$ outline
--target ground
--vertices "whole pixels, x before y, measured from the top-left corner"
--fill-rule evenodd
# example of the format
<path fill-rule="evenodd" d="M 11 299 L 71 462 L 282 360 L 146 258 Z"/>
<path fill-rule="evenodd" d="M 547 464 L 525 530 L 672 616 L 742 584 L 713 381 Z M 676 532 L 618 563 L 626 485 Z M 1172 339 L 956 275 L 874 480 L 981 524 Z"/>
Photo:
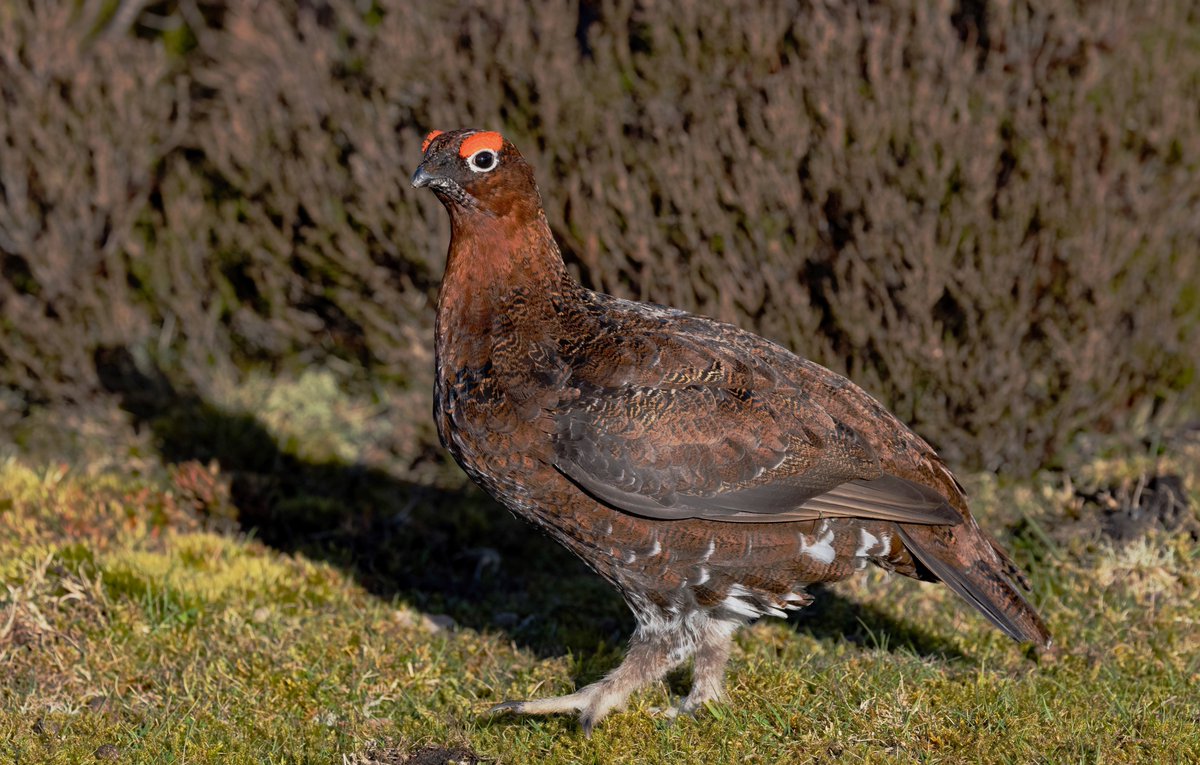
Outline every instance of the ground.
<path fill-rule="evenodd" d="M 324 427 L 344 436 L 371 414 L 334 406 L 331 423 L 304 422 L 309 440 L 288 437 L 289 419 L 272 417 L 272 408 L 297 406 L 285 395 L 246 416 L 229 400 L 220 406 L 184 400 L 182 413 L 123 412 L 139 435 L 116 442 L 95 435 L 109 428 L 60 420 L 76 434 L 71 447 L 47 451 L 28 433 L 0 456 L 0 763 L 155 762 L 527 763 L 921 762 L 1200 762 L 1200 543 L 1196 541 L 1200 445 L 1194 433 L 1148 448 L 1145 456 L 1098 457 L 1020 482 L 984 474 L 965 476 L 977 516 L 1010 546 L 1035 583 L 1033 596 L 1055 634 L 1056 650 L 1040 657 L 1004 638 L 945 589 L 872 572 L 820 593 L 816 605 L 791 621 L 764 620 L 738 635 L 725 701 L 692 718 L 670 721 L 649 713 L 687 690 L 687 671 L 677 673 L 604 721 L 589 740 L 572 718 L 489 719 L 483 712 L 500 700 L 566 692 L 615 666 L 631 624 L 618 598 L 569 556 L 446 471 L 416 483 L 391 476 L 387 466 L 364 467 L 350 437 L 329 437 L 326 454 L 305 453 Z M 1157 495 L 1177 482 L 1148 476 L 1178 476 L 1183 509 Z M 1131 534 L 1119 514 L 1158 513 Z"/>

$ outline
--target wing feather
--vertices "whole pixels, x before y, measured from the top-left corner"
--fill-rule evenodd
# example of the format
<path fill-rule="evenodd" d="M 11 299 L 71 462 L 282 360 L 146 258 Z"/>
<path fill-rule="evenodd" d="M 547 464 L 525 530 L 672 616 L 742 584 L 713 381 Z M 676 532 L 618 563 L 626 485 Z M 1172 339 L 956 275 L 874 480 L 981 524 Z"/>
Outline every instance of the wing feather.
<path fill-rule="evenodd" d="M 642 315 L 648 309 L 605 298 L 660 329 L 631 334 L 606 348 L 604 365 L 585 354 L 572 362 L 571 390 L 550 413 L 557 470 L 598 501 L 625 512 L 655 519 L 697 518 L 731 522 L 778 522 L 850 517 L 918 524 L 952 525 L 961 522 L 963 513 L 919 475 L 886 470 L 876 449 L 876 410 L 858 401 L 874 402 L 850 383 L 775 346 L 728 325 L 670 313 Z"/>
<path fill-rule="evenodd" d="M 805 411 L 796 405 L 803 397 L 788 391 L 729 396 L 713 390 L 664 393 L 654 389 L 592 389 L 557 412 L 555 468 L 591 496 L 615 509 L 658 520 L 696 518 L 733 522 L 781 522 L 836 517 L 853 517 L 919 524 L 955 524 L 962 516 L 934 489 L 896 476 L 884 474 L 872 449 L 852 428 L 834 420 L 810 401 Z"/>

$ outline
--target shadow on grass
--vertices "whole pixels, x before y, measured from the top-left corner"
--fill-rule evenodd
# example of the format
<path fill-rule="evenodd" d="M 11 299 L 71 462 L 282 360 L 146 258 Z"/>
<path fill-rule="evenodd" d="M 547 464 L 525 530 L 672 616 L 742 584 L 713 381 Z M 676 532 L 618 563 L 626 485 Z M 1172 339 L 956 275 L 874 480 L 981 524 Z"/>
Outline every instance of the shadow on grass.
<path fill-rule="evenodd" d="M 521 646 L 542 655 L 591 654 L 604 645 L 621 646 L 634 625 L 619 595 L 592 573 L 577 558 L 511 514 L 476 487 L 455 491 L 403 481 L 379 469 L 333 461 L 312 463 L 282 451 L 268 430 L 252 415 L 219 409 L 193 392 L 180 390 L 158 370 L 141 370 L 125 348 L 98 352 L 95 362 L 101 382 L 142 427 L 149 428 L 164 462 L 216 461 L 229 481 L 239 526 L 269 546 L 337 565 L 377 597 L 396 598 L 423 612 L 449 615 L 466 628 L 501 631 Z"/>
<path fill-rule="evenodd" d="M 818 585 L 808 588 L 814 599 L 809 606 L 791 615 L 789 621 L 797 631 L 806 633 L 820 639 L 846 640 L 867 648 L 890 650 L 905 650 L 923 657 L 955 661 L 970 660 L 953 643 L 937 635 L 925 631 L 906 621 L 898 619 L 874 605 L 854 602 L 835 593 L 823 586 Z"/>
<path fill-rule="evenodd" d="M 151 429 L 161 456 L 168 463 L 216 461 L 231 483 L 231 495 L 240 527 L 278 550 L 329 562 L 349 573 L 372 594 L 398 599 L 425 612 L 446 614 L 470 629 L 501 631 L 520 646 L 544 656 L 568 652 L 586 658 L 578 670 L 582 681 L 590 681 L 617 663 L 634 622 L 618 594 L 577 559 L 476 488 L 452 491 L 400 480 L 379 469 L 333 461 L 312 463 L 282 451 L 266 428 L 252 415 L 222 410 L 193 393 L 179 390 L 161 371 L 140 369 L 126 348 L 113 348 L 96 353 L 96 367 L 102 383 L 141 426 Z M 908 648 L 922 655 L 955 656 L 954 648 L 869 606 L 857 605 L 824 589 L 794 624 L 817 637 Z"/>

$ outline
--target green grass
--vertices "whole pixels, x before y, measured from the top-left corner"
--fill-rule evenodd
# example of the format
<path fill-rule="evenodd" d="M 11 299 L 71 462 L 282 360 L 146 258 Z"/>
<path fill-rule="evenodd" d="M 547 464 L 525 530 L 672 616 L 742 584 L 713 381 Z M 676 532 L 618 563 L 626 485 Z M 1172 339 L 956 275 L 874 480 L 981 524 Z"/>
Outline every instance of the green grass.
<path fill-rule="evenodd" d="M 325 463 L 287 462 L 287 448 L 272 459 L 303 488 L 290 495 L 259 473 L 190 461 L 169 465 L 125 456 L 153 451 L 144 441 L 119 452 L 62 463 L 26 455 L 0 459 L 0 763 L 155 762 L 396 762 L 425 745 L 462 746 L 494 762 L 666 763 L 779 762 L 1200 762 L 1200 546 L 1186 534 L 1158 534 L 1118 550 L 1094 539 L 1055 540 L 1054 521 L 1074 501 L 1059 477 L 1012 485 L 979 476 L 968 479 L 981 520 L 1009 542 L 1035 582 L 1035 596 L 1056 637 L 1057 651 L 1037 659 L 990 628 L 944 589 L 872 572 L 824 592 L 810 613 L 791 623 L 768 619 L 740 633 L 729 676 L 727 700 L 696 719 L 668 722 L 649 713 L 687 689 L 686 671 L 635 697 L 630 709 L 607 718 L 589 741 L 572 718 L 488 719 L 482 712 L 499 700 L 565 692 L 614 666 L 631 623 L 614 595 L 556 546 L 470 491 L 436 496 L 432 512 L 386 504 L 384 487 L 404 495 L 403 482 L 314 494 L 315 478 L 333 475 Z M 1196 506 L 1198 447 L 1191 445 L 1163 458 L 1160 468 L 1184 471 Z M 1100 481 L 1138 468 L 1117 460 L 1079 466 L 1076 480 Z M 291 535 L 278 532 L 280 505 L 302 515 Z M 399 528 L 375 547 L 363 543 L 390 525 Z M 449 613 L 459 625 L 446 629 L 426 614 Z M 360 513 L 394 519 L 355 527 Z M 456 544 L 481 547 L 491 552 L 455 555 Z M 257 529 L 248 533 L 228 524 L 234 516 Z"/>

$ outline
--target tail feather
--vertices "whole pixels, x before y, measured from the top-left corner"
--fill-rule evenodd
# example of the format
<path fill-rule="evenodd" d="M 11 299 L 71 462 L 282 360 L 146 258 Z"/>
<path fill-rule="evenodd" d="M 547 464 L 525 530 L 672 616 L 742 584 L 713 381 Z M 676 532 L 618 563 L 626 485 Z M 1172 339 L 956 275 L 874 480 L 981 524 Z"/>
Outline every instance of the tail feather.
<path fill-rule="evenodd" d="M 982 532 L 971 520 L 954 527 L 922 527 L 898 525 L 900 536 L 908 550 L 931 573 L 979 611 L 995 625 L 1014 640 L 1032 642 L 1043 648 L 1050 646 L 1051 637 L 1043 620 L 1014 585 L 1013 579 L 1028 587 L 1025 577 L 993 538 Z"/>
<path fill-rule="evenodd" d="M 1011 558 L 1009 554 L 991 534 L 985 530 L 979 529 L 1002 564 L 1006 576 L 1020 585 L 1023 590 L 1032 591 L 1031 583 L 1026 575 Z"/>

